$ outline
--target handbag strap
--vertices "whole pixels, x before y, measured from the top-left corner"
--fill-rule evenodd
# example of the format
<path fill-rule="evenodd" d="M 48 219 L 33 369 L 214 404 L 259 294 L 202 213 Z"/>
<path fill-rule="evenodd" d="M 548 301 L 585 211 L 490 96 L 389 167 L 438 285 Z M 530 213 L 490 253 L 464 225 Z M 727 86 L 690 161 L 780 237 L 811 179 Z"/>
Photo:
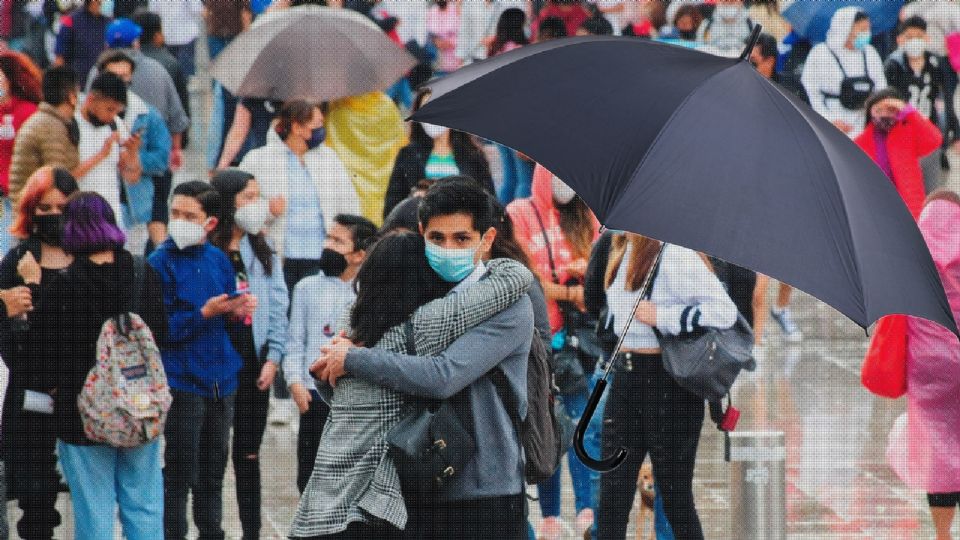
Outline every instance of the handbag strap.
<path fill-rule="evenodd" d="M 533 201 L 529 200 L 529 204 L 533 211 L 539 225 L 545 244 L 552 276 L 554 283 L 559 284 L 560 283 L 553 256 L 551 244 L 548 237 L 544 222 L 540 213 Z"/>

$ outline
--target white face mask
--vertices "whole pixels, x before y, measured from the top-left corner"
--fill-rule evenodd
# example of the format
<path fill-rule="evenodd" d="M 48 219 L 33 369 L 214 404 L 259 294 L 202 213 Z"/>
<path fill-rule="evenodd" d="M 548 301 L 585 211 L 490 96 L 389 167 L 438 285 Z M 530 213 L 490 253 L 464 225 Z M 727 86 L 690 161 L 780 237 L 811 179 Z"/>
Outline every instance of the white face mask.
<path fill-rule="evenodd" d="M 907 57 L 916 58 L 922 57 L 926 49 L 926 40 L 919 38 L 914 38 L 906 41 L 903 47 Z"/>
<path fill-rule="evenodd" d="M 171 220 L 168 225 L 168 234 L 180 250 L 201 244 L 205 235 L 204 226 L 182 219 Z"/>
<path fill-rule="evenodd" d="M 237 226 L 248 234 L 255 235 L 262 231 L 270 213 L 268 201 L 262 198 L 254 202 L 243 206 L 237 209 L 234 215 L 234 219 Z"/>
<path fill-rule="evenodd" d="M 439 137 L 451 129 L 446 127 L 425 123 L 420 123 L 426 133 L 431 139 L 435 139 Z"/>
<path fill-rule="evenodd" d="M 560 204 L 566 204 L 573 200 L 577 193 L 555 175 L 552 177 L 552 190 L 555 201 Z"/>
<path fill-rule="evenodd" d="M 730 20 L 736 18 L 739 14 L 740 8 L 735 5 L 720 5 L 715 8 L 715 15 L 721 19 Z"/>

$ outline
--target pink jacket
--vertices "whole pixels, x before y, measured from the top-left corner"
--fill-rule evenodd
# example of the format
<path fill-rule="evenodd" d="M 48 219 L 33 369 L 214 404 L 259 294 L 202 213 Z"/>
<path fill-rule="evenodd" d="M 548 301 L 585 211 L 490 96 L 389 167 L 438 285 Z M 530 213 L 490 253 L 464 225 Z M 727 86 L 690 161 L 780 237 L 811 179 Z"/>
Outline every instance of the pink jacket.
<path fill-rule="evenodd" d="M 908 323 L 907 366 L 907 411 L 906 422 L 899 420 L 891 433 L 887 456 L 892 468 L 908 486 L 932 493 L 960 492 L 960 344 L 952 333 L 939 325 L 924 319 L 909 317 Z M 960 206 L 947 200 L 934 200 L 926 206 L 920 216 L 918 224 L 933 257 L 955 318 L 960 320 Z"/>
<path fill-rule="evenodd" d="M 560 283 L 565 283 L 571 276 L 563 269 L 576 258 L 572 247 L 564 236 L 560 226 L 559 211 L 553 206 L 552 173 L 542 166 L 536 165 L 532 182 L 532 197 L 515 200 L 508 205 L 507 210 L 514 224 L 516 241 L 526 249 L 541 279 L 551 280 L 551 268 L 543 234 L 532 206 L 536 206 L 543 221 L 553 253 L 553 257 Z M 547 304 L 552 332 L 558 332 L 563 326 L 562 317 L 556 302 L 548 299 Z M 594 218 L 594 242 L 598 236 L 599 224 Z"/>

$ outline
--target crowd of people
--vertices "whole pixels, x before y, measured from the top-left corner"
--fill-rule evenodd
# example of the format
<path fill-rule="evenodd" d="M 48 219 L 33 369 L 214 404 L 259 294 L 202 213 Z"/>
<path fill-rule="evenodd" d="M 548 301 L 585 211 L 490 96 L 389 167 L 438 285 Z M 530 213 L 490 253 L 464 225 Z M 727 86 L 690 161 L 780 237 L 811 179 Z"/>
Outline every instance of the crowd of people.
<path fill-rule="evenodd" d="M 868 13 L 852 6 L 835 11 L 825 42 L 814 44 L 792 30 L 776 0 L 485 0 L 412 2 L 408 0 L 14 0 L 0 6 L 0 187 L 2 191 L 0 352 L 4 366 L 0 480 L 23 512 L 15 528 L 23 539 L 51 539 L 62 520 L 55 505 L 59 491 L 70 491 L 77 539 L 111 538 L 117 513 L 127 539 L 187 538 L 187 498 L 201 539 L 222 538 L 224 470 L 232 462 L 243 539 L 260 538 L 263 473 L 259 453 L 270 416 L 285 409 L 299 412 L 295 485 L 300 497 L 290 538 L 561 538 L 561 468 L 535 487 L 543 521 L 529 524 L 520 421 L 527 411 L 527 365 L 535 339 L 549 351 L 563 417 L 576 423 L 618 337 L 623 341 L 610 389 L 586 435 L 592 455 L 630 447 L 630 459 L 614 472 L 600 476 L 567 452 L 577 536 L 624 539 L 640 467 L 649 456 L 656 478 L 657 539 L 705 538 L 694 501 L 693 478 L 705 408 L 703 400 L 678 385 L 663 368 L 657 336 L 733 326 L 739 313 L 753 325 L 760 352 L 768 315 L 791 343 L 804 337 L 790 310 L 791 288 L 781 283 L 774 305 L 768 303 L 769 278 L 678 246 L 663 248 L 651 290 L 634 311 L 641 283 L 661 251 L 660 241 L 602 228 L 589 208 L 563 180 L 516 150 L 441 126 L 401 121 L 420 83 L 464 66 L 535 43 L 574 36 L 623 35 L 737 57 L 757 23 L 765 29 L 749 59 L 761 75 L 779 84 L 855 141 L 884 171 L 922 227 L 958 317 L 957 257 L 949 236 L 960 199 L 937 188 L 960 133 L 954 102 L 960 58 L 960 4 L 945 0 L 907 2 L 895 29 L 876 32 Z M 360 11 L 417 59 L 418 65 L 386 91 L 319 103 L 296 98 L 283 102 L 235 95 L 214 80 L 207 133 L 198 132 L 189 96 L 200 87 L 196 58 L 203 48 L 212 61 L 265 12 L 314 3 Z M 79 404 L 101 352 L 101 327 L 122 312 L 139 314 L 158 349 L 170 395 L 162 436 L 131 448 L 100 444 L 87 429 Z M 413 408 L 451 405 L 477 444 L 440 487 L 416 482 L 395 455 L 391 437 Z M 902 477 L 928 493 L 939 540 L 947 539 L 960 494 L 960 466 L 941 458 L 936 476 L 912 469 Z M 911 396 L 911 433 L 937 433 L 960 418 L 955 402 L 923 399 Z M 960 352 L 917 345 L 910 374 L 928 398 L 934 373 L 960 369 Z M 205 171 L 183 171 L 185 147 L 206 148 Z M 939 343 L 953 336 L 919 323 L 910 328 L 919 343 Z M 911 445 L 912 463 L 925 463 L 921 447 Z M 0 516 L 0 539 L 9 537 L 4 511 Z"/>

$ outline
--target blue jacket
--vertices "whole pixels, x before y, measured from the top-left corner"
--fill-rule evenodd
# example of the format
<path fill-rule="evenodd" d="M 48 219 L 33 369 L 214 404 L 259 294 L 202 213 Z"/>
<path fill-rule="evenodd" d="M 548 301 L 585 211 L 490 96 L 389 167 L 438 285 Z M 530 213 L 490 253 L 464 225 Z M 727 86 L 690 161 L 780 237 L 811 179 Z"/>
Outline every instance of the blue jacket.
<path fill-rule="evenodd" d="M 161 277 L 164 304 L 169 321 L 167 338 L 161 345 L 161 353 L 169 384 L 172 388 L 206 397 L 229 396 L 236 390 L 242 359 L 231 344 L 226 328 L 227 321 L 225 315 L 204 319 L 200 310 L 211 297 L 226 293 L 233 293 L 236 289 L 235 273 L 228 257 L 217 248 L 207 243 L 179 250 L 170 238 L 149 256 L 148 261 Z"/>
<path fill-rule="evenodd" d="M 124 222 L 132 225 L 151 221 L 155 189 L 152 177 L 163 175 L 167 170 L 172 144 L 172 138 L 159 112 L 152 106 L 146 105 L 145 112 L 135 117 L 130 128 L 134 132 L 143 129 L 142 143 L 139 154 L 144 173 L 136 184 L 122 183 L 127 195 L 127 204 L 124 210 Z"/>
<path fill-rule="evenodd" d="M 265 268 L 255 256 L 249 240 L 249 235 L 245 235 L 240 242 L 240 253 L 248 275 L 250 291 L 258 300 L 258 306 L 252 318 L 252 328 L 255 347 L 258 353 L 267 345 L 267 356 L 261 360 L 270 360 L 280 365 L 286 353 L 287 330 L 288 324 L 287 315 L 289 298 L 279 257 L 275 252 L 272 256 L 272 274 L 267 276 Z"/>

